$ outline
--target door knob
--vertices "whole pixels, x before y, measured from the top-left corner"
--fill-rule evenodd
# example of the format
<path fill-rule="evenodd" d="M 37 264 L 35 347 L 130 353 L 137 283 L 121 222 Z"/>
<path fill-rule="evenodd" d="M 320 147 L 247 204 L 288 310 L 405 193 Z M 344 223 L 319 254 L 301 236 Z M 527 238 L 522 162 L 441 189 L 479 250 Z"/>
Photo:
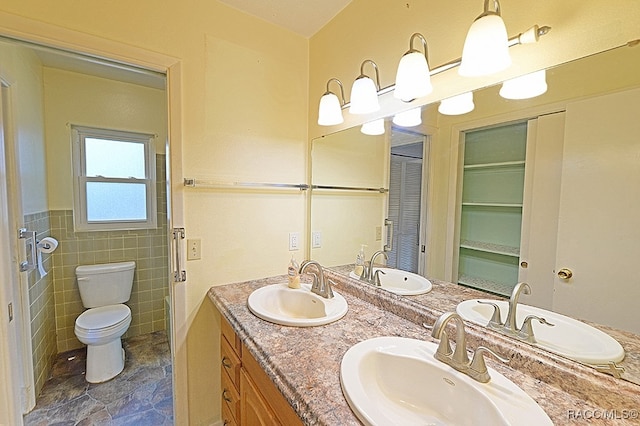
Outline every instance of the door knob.
<path fill-rule="evenodd" d="M 563 268 L 559 270 L 557 274 L 560 279 L 566 280 L 572 277 L 573 276 L 573 272 L 569 269 L 565 268 Z"/>

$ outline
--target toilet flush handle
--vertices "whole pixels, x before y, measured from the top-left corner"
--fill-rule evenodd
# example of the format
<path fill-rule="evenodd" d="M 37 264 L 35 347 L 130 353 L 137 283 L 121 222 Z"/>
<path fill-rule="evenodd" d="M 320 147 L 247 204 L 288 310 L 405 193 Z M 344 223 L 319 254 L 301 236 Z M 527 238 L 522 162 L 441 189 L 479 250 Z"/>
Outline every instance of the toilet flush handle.
<path fill-rule="evenodd" d="M 86 281 L 90 278 L 86 277 L 79 277 L 78 276 L 77 281 Z"/>

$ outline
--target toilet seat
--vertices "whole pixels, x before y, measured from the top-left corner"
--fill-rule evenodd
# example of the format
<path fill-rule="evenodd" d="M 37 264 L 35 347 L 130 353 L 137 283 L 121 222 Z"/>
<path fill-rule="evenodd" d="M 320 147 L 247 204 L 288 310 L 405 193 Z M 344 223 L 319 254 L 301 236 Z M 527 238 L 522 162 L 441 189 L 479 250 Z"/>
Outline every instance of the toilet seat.
<path fill-rule="evenodd" d="M 76 331 L 97 332 L 105 333 L 115 329 L 121 328 L 123 324 L 131 321 L 131 310 L 127 305 L 121 304 L 110 305 L 88 309 L 78 316 L 75 322 Z"/>

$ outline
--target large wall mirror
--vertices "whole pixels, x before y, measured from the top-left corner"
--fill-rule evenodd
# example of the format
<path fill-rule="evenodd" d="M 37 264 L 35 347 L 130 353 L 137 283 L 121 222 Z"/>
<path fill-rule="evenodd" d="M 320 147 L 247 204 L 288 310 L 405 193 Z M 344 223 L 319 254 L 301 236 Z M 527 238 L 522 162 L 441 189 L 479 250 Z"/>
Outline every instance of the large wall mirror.
<path fill-rule="evenodd" d="M 465 115 L 439 115 L 437 103 L 422 107 L 422 125 L 401 129 L 386 119 L 384 135 L 363 135 L 359 126 L 312 140 L 311 257 L 325 266 L 345 271 L 345 265 L 352 265 L 363 245 L 368 256 L 386 247 L 391 267 L 407 270 L 431 279 L 447 281 L 487 291 L 490 299 L 508 295 L 517 282 L 527 281 L 533 290 L 526 303 L 615 330 L 627 337 L 626 360 L 640 365 L 640 317 L 636 306 L 640 297 L 640 271 L 636 267 L 640 249 L 640 47 L 627 45 L 546 70 L 548 89 L 542 96 L 524 100 L 506 100 L 499 96 L 500 85 L 474 91 L 475 110 Z M 623 378 L 640 384 L 640 374 L 631 364 Z M 417 298 L 408 297 L 417 303 L 428 303 L 428 294 Z M 522 141 L 501 145 L 500 138 Z M 517 191 L 510 186 L 515 180 Z"/>

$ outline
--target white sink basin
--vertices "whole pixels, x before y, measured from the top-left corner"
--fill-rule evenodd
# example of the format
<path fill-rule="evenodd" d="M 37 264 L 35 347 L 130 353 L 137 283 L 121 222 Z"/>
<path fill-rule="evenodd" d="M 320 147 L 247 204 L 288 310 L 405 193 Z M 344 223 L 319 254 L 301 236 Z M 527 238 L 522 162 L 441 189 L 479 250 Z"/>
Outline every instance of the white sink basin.
<path fill-rule="evenodd" d="M 250 311 L 261 319 L 281 325 L 302 327 L 317 326 L 327 324 L 342 318 L 348 312 L 348 306 L 344 297 L 334 291 L 334 298 L 326 299 L 310 292 L 310 284 L 301 284 L 301 289 L 290 289 L 287 283 L 265 286 L 252 292 L 247 301 Z"/>
<path fill-rule="evenodd" d="M 374 272 L 377 270 L 381 270 L 385 274 L 379 273 L 381 288 L 396 294 L 403 295 L 418 295 L 428 293 L 432 288 L 431 282 L 422 276 L 409 272 L 398 269 L 390 268 L 374 268 Z M 358 280 L 360 277 L 352 271 L 350 277 Z"/>
<path fill-rule="evenodd" d="M 532 322 L 537 346 L 568 358 L 587 364 L 606 364 L 611 361 L 618 362 L 624 358 L 625 352 L 621 345 L 609 335 L 585 323 L 563 315 L 525 304 L 517 304 L 517 327 L 521 326 L 526 316 L 531 315 L 542 317 L 556 326 L 551 327 L 535 321 Z M 460 303 L 457 307 L 457 313 L 464 319 L 484 326 L 488 324 L 494 310 L 490 305 L 480 304 L 478 300 L 489 301 L 498 305 L 501 311 L 502 321 L 506 319 L 508 308 L 508 301 L 482 299 L 472 299 Z"/>
<path fill-rule="evenodd" d="M 436 344 L 419 340 L 396 337 L 379 337 L 360 342 L 346 351 L 341 364 L 341 382 L 344 395 L 355 414 L 366 425 L 435 425 L 533 425 L 537 426 L 552 425 L 551 420 L 532 398 L 507 378 L 489 367 L 491 382 L 484 384 L 478 382 L 435 359 L 433 355 L 437 348 Z"/>

